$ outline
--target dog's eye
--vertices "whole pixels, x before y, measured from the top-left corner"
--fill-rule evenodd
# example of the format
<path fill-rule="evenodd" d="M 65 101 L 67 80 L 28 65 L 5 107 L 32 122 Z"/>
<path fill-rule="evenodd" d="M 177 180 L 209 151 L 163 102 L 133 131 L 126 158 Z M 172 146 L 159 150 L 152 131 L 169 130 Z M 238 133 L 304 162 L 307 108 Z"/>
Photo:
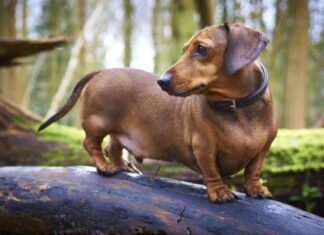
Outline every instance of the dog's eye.
<path fill-rule="evenodd" d="M 198 44 L 195 50 L 194 55 L 201 57 L 206 56 L 208 52 L 208 48 L 205 47 L 199 44 L 199 46 Z"/>

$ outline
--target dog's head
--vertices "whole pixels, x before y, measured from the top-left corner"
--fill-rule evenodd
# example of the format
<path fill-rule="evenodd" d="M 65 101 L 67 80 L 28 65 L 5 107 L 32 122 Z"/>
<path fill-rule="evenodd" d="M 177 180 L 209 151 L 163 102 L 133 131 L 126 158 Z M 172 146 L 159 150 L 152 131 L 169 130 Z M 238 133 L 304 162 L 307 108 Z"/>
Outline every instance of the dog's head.
<path fill-rule="evenodd" d="M 222 25 L 208 27 L 198 32 L 184 45 L 182 57 L 161 76 L 158 82 L 162 89 L 171 95 L 180 96 L 187 96 L 193 94 L 204 94 L 210 87 L 214 85 L 220 75 L 232 76 L 237 72 L 257 59 L 257 58 L 269 42 L 268 37 L 261 32 L 252 29 L 240 24 L 226 24 Z"/>

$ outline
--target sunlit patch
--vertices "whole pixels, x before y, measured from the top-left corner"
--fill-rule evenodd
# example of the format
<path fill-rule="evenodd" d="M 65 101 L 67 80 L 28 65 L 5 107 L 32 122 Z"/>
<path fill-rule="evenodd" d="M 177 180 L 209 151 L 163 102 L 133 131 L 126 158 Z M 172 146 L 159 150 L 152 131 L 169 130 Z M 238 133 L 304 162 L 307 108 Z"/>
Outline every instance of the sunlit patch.
<path fill-rule="evenodd" d="M 126 175 L 132 178 L 135 179 L 137 179 L 143 177 L 143 175 L 136 173 L 127 172 L 124 174 L 128 174 Z"/>
<path fill-rule="evenodd" d="M 68 167 L 66 168 L 70 168 L 74 171 L 79 172 L 77 173 L 89 174 L 95 172 L 96 172 L 96 168 L 95 167 L 87 166 L 74 166 L 72 167 Z"/>

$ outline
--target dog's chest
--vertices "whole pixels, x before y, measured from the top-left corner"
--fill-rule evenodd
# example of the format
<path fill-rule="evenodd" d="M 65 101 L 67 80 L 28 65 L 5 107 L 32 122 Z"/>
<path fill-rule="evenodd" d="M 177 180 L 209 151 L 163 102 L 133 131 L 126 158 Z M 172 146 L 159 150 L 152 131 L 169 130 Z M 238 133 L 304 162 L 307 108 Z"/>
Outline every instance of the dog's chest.
<path fill-rule="evenodd" d="M 269 135 L 269 131 L 265 128 L 255 126 L 251 128 L 234 127 L 230 129 L 222 134 L 222 138 L 218 138 L 217 149 L 217 161 L 219 166 L 221 170 L 223 169 L 224 175 L 229 175 L 237 172 L 245 167 L 251 160 L 257 156 L 264 150 L 268 143 Z"/>

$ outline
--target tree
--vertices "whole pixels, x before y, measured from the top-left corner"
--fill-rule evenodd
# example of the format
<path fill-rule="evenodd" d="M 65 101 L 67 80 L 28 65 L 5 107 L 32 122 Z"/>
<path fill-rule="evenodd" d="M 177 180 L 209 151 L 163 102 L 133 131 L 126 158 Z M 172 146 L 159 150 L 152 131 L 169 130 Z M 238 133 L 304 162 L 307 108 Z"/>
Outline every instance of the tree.
<path fill-rule="evenodd" d="M 170 60 L 171 50 L 171 42 L 170 34 L 166 33 L 170 26 L 169 7 L 169 2 L 162 0 L 156 0 L 153 8 L 152 23 L 152 33 L 153 43 L 155 51 L 154 60 L 154 73 L 160 74 L 164 72 L 171 64 Z"/>
<path fill-rule="evenodd" d="M 18 104 L 20 104 L 22 99 L 21 94 L 23 93 L 19 81 L 17 77 L 17 72 L 18 72 L 16 68 L 8 68 L 0 70 L 0 94 Z M 16 38 L 16 15 L 15 13 L 17 4 L 17 0 L 12 0 L 10 1 L 0 1 L 0 37 L 14 39 Z"/>
<path fill-rule="evenodd" d="M 195 0 L 195 2 L 198 13 L 200 17 L 200 28 L 203 28 L 207 26 L 213 25 L 214 21 L 214 16 L 215 8 L 214 1 L 212 0 Z"/>
<path fill-rule="evenodd" d="M 213 204 L 208 201 L 205 186 L 165 178 L 123 173 L 110 177 L 103 177 L 97 174 L 94 168 L 88 167 L 2 167 L 0 171 L 0 232 L 4 234 L 112 234 L 136 234 L 159 235 L 172 234 L 176 235 L 191 234 L 200 234 L 204 235 L 215 234 L 296 234 L 303 235 L 324 233 L 324 219 L 315 215 L 302 211 L 291 206 L 274 200 L 258 200 L 246 197 L 240 193 L 236 193 L 240 199 L 231 203 Z"/>
<path fill-rule="evenodd" d="M 307 95 L 307 83 L 308 77 L 307 73 L 308 53 L 309 38 L 308 34 L 309 20 L 308 0 L 301 0 L 297 1 L 289 0 L 288 3 L 287 27 L 289 40 L 287 47 L 286 60 L 286 68 L 283 94 L 284 102 L 284 108 L 283 113 L 284 117 L 285 127 L 290 128 L 301 128 L 305 127 L 305 117 L 307 101 L 306 99 Z"/>
<path fill-rule="evenodd" d="M 275 5 L 275 23 L 274 28 L 272 32 L 272 37 L 271 42 L 269 46 L 270 52 L 268 55 L 269 59 L 265 61 L 267 62 L 270 79 L 270 87 L 272 92 L 275 105 L 278 112 L 282 113 L 283 107 L 282 103 L 283 101 L 282 97 L 283 93 L 282 85 L 284 80 L 284 65 L 285 65 L 283 56 L 286 55 L 286 49 L 285 45 L 287 42 L 283 39 L 286 39 L 286 27 L 285 20 L 287 16 L 287 7 L 284 6 L 284 0 L 276 0 Z M 280 115 L 280 119 L 283 120 L 282 114 Z"/>
<path fill-rule="evenodd" d="M 124 66 L 126 67 L 130 67 L 130 65 L 132 57 L 132 38 L 133 20 L 133 16 L 132 18 L 133 12 L 133 6 L 131 0 L 123 0 L 124 12 L 124 23 L 123 27 L 124 37 Z"/>
<path fill-rule="evenodd" d="M 182 53 L 182 49 L 185 42 L 190 39 L 194 32 L 196 32 L 198 28 L 198 24 L 194 19 L 194 7 L 193 0 L 178 0 L 176 1 L 172 1 L 171 4 L 172 19 L 171 20 L 172 35 L 171 56 L 171 63 L 175 63 L 179 58 Z"/>

